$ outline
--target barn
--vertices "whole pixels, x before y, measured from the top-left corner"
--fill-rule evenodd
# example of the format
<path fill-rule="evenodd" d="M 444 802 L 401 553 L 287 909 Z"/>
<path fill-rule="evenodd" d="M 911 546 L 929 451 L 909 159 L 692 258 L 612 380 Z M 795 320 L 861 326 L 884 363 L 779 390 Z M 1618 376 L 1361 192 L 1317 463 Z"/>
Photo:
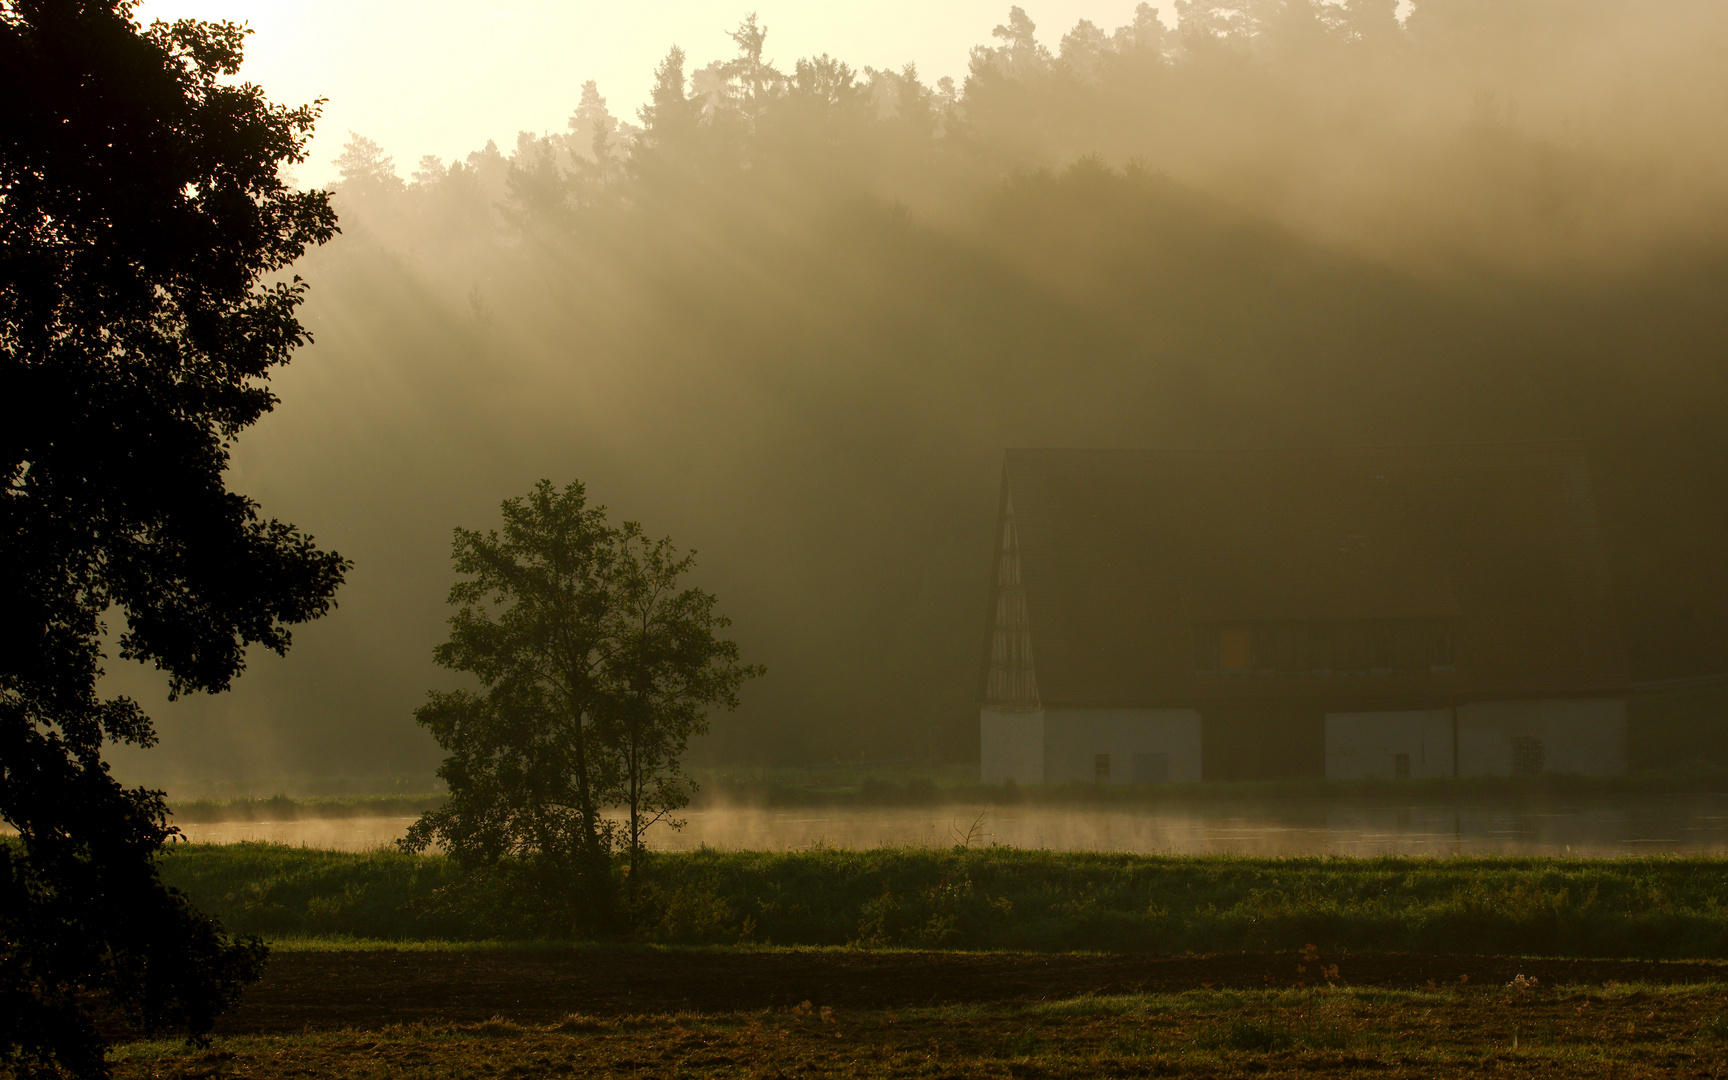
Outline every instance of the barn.
<path fill-rule="evenodd" d="M 1237 451 L 1009 450 L 1005 456 L 987 634 L 979 679 L 982 781 L 1137 783 L 1299 778 L 1404 778 L 1559 773 L 1602 775 L 1625 773 L 1628 672 L 1584 448 L 1574 441 L 1506 444 Z"/>

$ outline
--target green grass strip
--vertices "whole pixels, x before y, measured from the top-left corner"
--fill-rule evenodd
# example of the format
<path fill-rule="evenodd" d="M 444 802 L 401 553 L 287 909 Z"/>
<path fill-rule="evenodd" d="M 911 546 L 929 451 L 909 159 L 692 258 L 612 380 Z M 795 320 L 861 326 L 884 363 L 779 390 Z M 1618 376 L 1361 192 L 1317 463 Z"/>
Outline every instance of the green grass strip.
<path fill-rule="evenodd" d="M 1504 858 L 1274 858 L 1162 856 L 989 847 L 981 849 L 894 848 L 776 852 L 703 850 L 655 855 L 631 889 L 629 938 L 638 942 L 683 945 L 855 946 L 889 948 L 1190 952 L 1302 948 L 1655 959 L 1728 959 L 1728 860 L 1708 858 L 1582 859 Z M 389 852 L 349 853 L 250 843 L 230 845 L 178 845 L 161 859 L 164 877 L 234 931 L 274 938 L 424 942 L 571 940 L 510 889 L 481 887 L 451 859 Z"/>

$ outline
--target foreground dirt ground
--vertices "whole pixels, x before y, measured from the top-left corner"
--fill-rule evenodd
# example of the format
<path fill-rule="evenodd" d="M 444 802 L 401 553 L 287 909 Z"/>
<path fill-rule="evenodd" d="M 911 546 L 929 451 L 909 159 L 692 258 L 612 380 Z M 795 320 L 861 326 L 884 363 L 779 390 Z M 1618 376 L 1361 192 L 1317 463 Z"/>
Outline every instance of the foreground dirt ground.
<path fill-rule="evenodd" d="M 1505 986 L 1467 982 L 1417 991 L 1335 986 L 1074 997 L 1052 1001 L 896 1008 L 838 1007 L 818 998 L 782 1007 L 610 1015 L 570 1015 L 544 1025 L 497 1018 L 477 1023 L 414 1023 L 285 1034 L 248 1034 L 219 1038 L 208 1051 L 177 1044 L 134 1043 L 120 1048 L 114 1062 L 119 1080 L 226 1077 L 283 1080 L 317 1077 L 418 1077 L 773 1078 L 1016 1078 L 1346 1076 L 1401 1077 L 1722 1077 L 1728 1070 L 1728 988 L 1721 985 L 1552 986 L 1525 976 Z"/>
<path fill-rule="evenodd" d="M 718 1014 L 790 1008 L 805 1000 L 847 1012 L 961 1005 L 1027 1004 L 1090 995 L 1165 994 L 1199 990 L 1272 990 L 1329 981 L 1352 987 L 1408 990 L 1500 987 L 1521 975 L 1543 986 L 1670 985 L 1728 983 L 1728 964 L 1359 954 L 1305 958 L 1291 953 L 1251 953 L 1192 956 L 883 952 L 846 950 L 696 951 L 633 949 L 576 950 L 367 951 L 277 952 L 262 979 L 217 1029 L 227 1035 L 377 1028 L 392 1024 L 480 1022 L 496 1018 L 527 1025 L 553 1024 L 572 1014 L 600 1017 L 681 1013 Z"/>

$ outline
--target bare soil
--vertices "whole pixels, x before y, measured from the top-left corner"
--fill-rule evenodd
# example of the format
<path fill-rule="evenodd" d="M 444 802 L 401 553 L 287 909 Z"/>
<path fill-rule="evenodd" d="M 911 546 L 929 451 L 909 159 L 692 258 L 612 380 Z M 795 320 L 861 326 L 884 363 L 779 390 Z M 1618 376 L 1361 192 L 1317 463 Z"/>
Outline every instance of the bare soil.
<path fill-rule="evenodd" d="M 1437 986 L 1501 987 L 1521 974 L 1546 986 L 1622 983 L 1687 984 L 1728 982 L 1728 963 L 1612 961 L 1382 954 L 1333 954 L 1308 961 L 1292 953 L 1243 953 L 1181 956 L 832 951 L 688 951 L 623 948 L 586 950 L 361 951 L 277 953 L 262 979 L 217 1026 L 223 1034 L 287 1033 L 429 1022 L 464 1023 L 499 1017 L 521 1024 L 550 1024 L 574 1013 L 593 1017 L 681 1013 L 730 1013 L 786 1008 L 804 1001 L 851 1011 L 961 1004 L 1003 1004 L 1106 994 L 1287 987 L 1319 981 L 1323 967 L 1336 964 L 1338 984 L 1403 989 Z"/>

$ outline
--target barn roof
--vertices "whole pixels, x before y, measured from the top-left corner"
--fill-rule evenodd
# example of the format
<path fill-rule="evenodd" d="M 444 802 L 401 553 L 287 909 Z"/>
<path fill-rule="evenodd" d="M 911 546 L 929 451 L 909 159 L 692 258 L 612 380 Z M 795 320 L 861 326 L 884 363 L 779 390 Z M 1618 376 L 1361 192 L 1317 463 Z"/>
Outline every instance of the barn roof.
<path fill-rule="evenodd" d="M 1116 705 L 1214 701 L 1411 702 L 1526 694 L 1561 695 L 1621 692 L 1628 676 L 1583 445 L 1572 441 L 1489 445 L 1337 448 L 1263 451 L 1009 450 L 1005 462 L 994 622 L 1000 639 L 1010 577 L 1019 582 L 1036 695 L 1043 705 Z M 1200 624 L 1442 619 L 1453 634 L 1454 670 L 1365 676 L 1300 674 L 1215 676 L 1196 672 L 1193 628 Z M 979 688 L 986 703 L 993 697 L 989 655 Z"/>

